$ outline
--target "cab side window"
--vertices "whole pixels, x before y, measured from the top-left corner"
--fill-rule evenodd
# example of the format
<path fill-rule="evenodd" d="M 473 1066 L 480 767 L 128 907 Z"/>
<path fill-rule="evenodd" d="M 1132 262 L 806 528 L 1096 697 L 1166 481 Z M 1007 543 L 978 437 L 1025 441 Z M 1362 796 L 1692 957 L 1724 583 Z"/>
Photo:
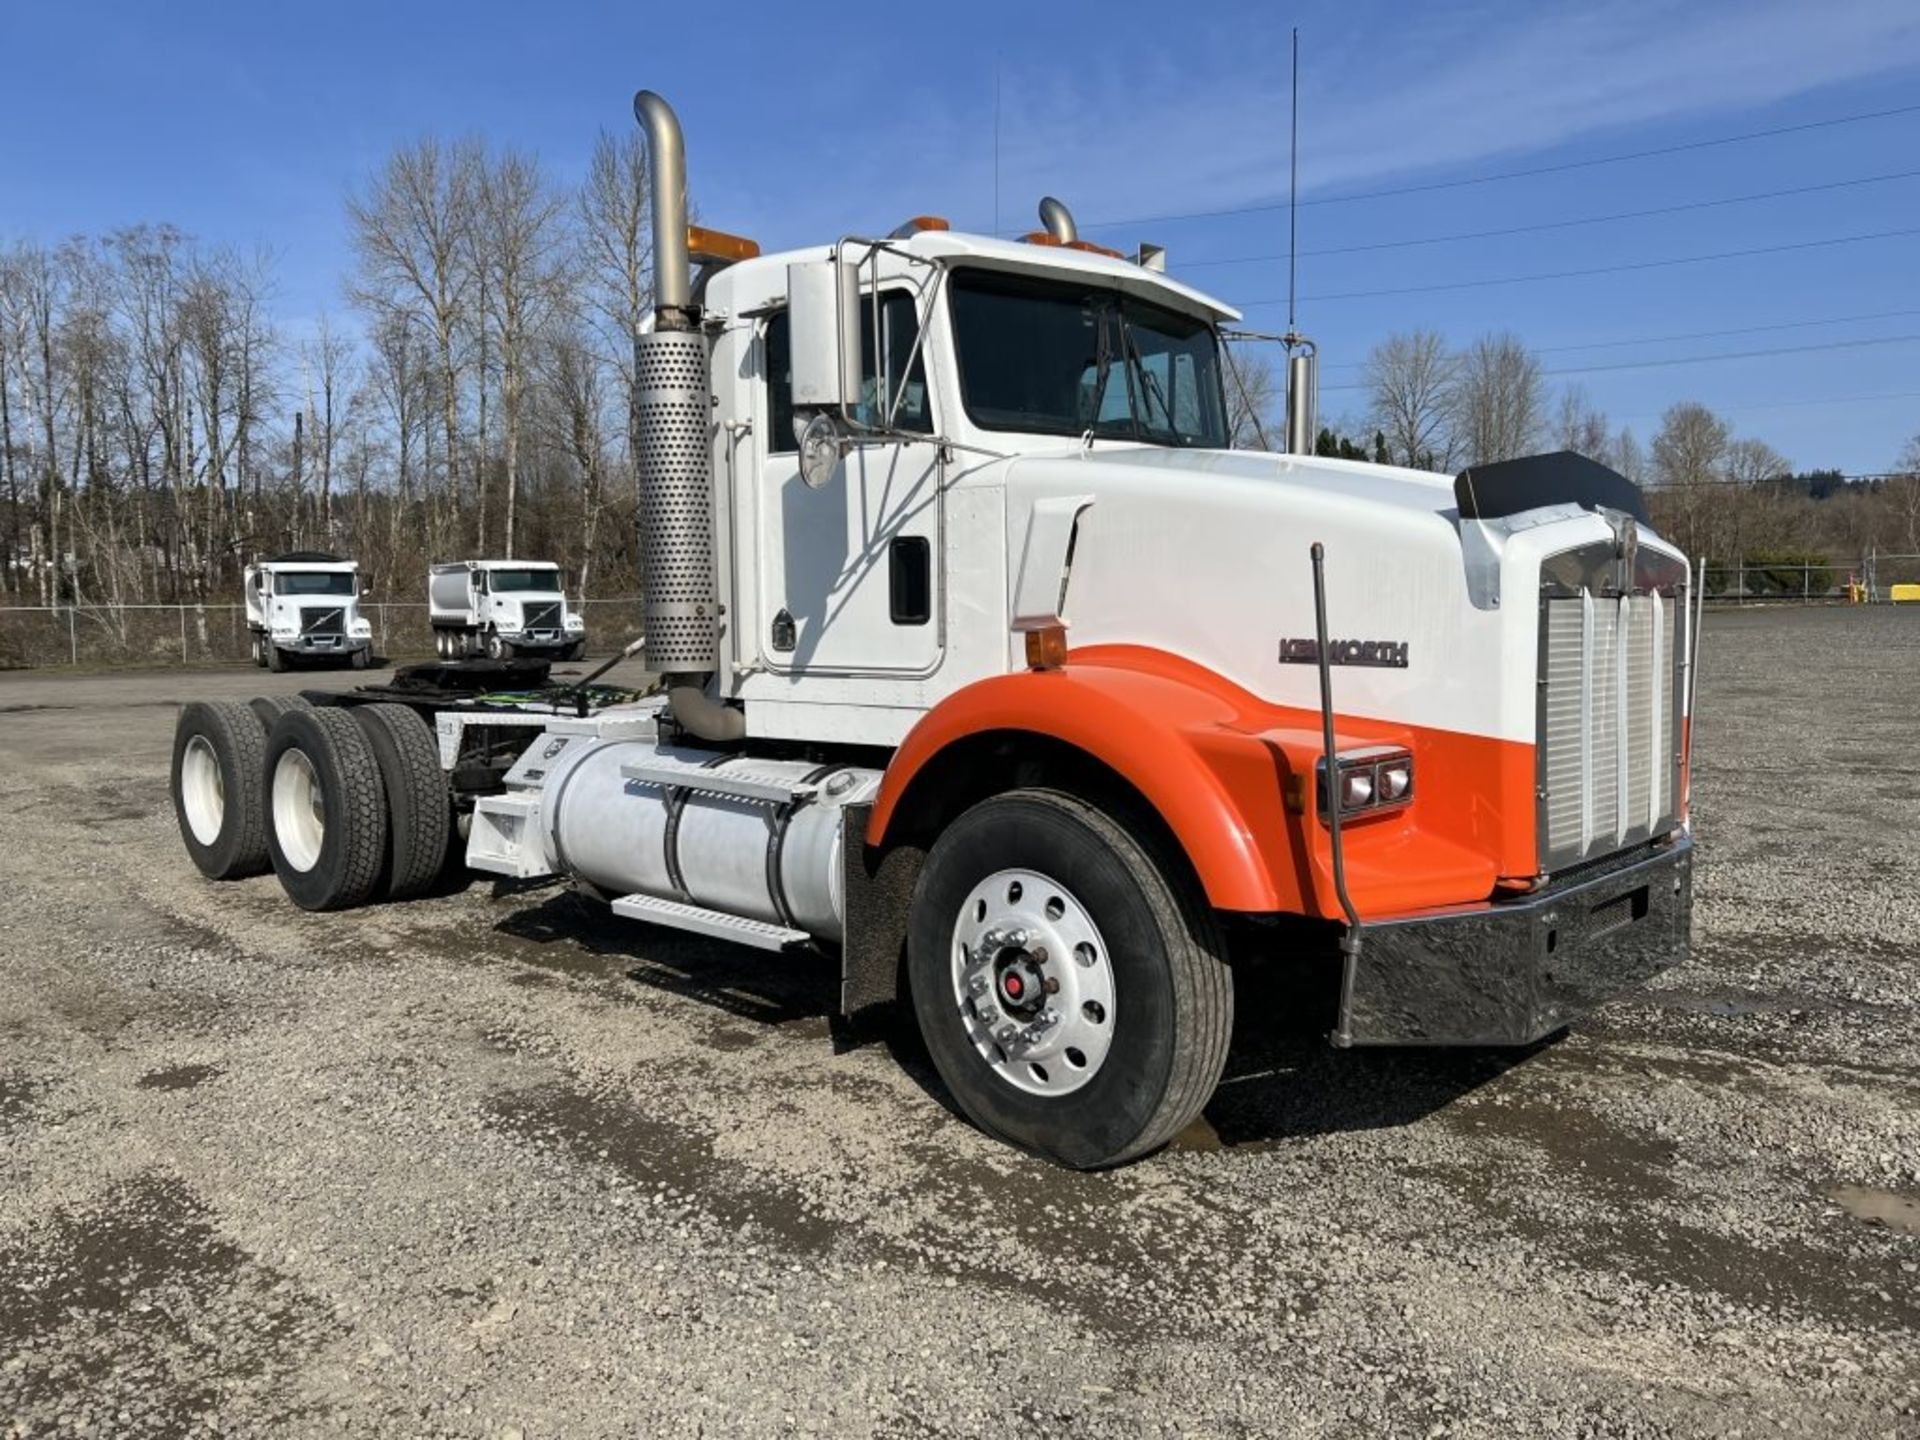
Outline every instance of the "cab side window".
<path fill-rule="evenodd" d="M 880 344 L 876 347 L 874 309 L 869 299 L 861 304 L 862 331 L 861 394 L 852 409 L 855 420 L 874 425 L 884 422 L 883 396 L 896 405 L 894 428 L 923 435 L 933 433 L 931 400 L 925 374 L 925 356 L 913 354 L 919 331 L 916 303 L 910 292 L 896 290 L 882 293 L 880 308 Z M 797 446 L 793 430 L 789 318 L 784 309 L 769 318 L 764 336 L 768 393 L 768 453 L 795 453 Z M 882 386 L 875 358 L 877 349 L 886 356 L 886 390 Z"/>

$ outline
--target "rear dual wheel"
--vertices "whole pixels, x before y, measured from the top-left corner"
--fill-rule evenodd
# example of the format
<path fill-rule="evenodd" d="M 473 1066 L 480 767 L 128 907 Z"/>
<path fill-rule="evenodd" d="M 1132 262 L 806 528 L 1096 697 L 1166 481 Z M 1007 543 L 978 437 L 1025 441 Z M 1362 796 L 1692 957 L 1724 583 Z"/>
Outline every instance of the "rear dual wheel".
<path fill-rule="evenodd" d="M 171 787 L 181 836 L 195 865 L 207 877 L 221 881 L 261 874 L 269 867 L 261 791 L 265 731 L 257 715 L 243 702 L 194 702 L 183 707 L 176 728 L 171 770 Z"/>
<path fill-rule="evenodd" d="M 274 871 L 295 903 L 308 910 L 336 910 L 362 904 L 375 894 L 389 841 L 386 800 L 378 767 L 362 728 L 345 709 L 289 709 L 276 719 L 267 740 L 265 759 L 268 849 Z"/>
<path fill-rule="evenodd" d="M 915 1013 L 936 1067 L 964 1113 L 992 1134 L 1076 1169 L 1102 1168 L 1139 1157 L 1163 1145 L 1195 1118 L 1210 1097 L 1224 1066 L 1232 1021 L 1232 984 L 1218 923 L 1190 874 L 1097 808 L 1061 793 L 1026 789 L 984 801 L 955 820 L 935 843 L 916 885 L 910 921 L 908 967 Z"/>

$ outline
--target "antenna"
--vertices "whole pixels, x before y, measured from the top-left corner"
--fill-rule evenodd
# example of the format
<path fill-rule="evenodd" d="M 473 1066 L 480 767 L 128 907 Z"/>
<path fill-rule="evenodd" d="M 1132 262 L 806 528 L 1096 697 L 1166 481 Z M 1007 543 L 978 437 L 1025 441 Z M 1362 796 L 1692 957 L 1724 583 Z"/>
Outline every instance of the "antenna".
<path fill-rule="evenodd" d="M 994 70 L 993 178 L 994 204 L 993 234 L 998 237 L 1000 229 L 1000 132 L 1001 110 L 1001 80 L 999 64 L 996 58 Z"/>
<path fill-rule="evenodd" d="M 1288 331 L 1291 335 L 1295 330 L 1295 318 L 1297 243 L 1297 187 L 1298 119 L 1299 32 L 1297 26 L 1292 29 L 1292 51 L 1290 153 L 1288 283 Z"/>

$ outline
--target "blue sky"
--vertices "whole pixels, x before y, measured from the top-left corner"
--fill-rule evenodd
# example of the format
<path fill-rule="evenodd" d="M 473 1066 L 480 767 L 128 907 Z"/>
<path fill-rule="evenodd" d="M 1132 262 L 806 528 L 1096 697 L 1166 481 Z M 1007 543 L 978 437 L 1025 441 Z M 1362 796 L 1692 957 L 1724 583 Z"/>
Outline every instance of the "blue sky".
<path fill-rule="evenodd" d="M 597 129 L 626 127 L 637 85 L 668 93 L 686 124 L 695 201 L 709 223 L 755 235 L 768 249 L 880 228 L 928 210 L 971 228 L 1026 228 L 1042 192 L 1066 198 L 1094 238 L 1129 249 L 1141 239 L 1168 245 L 1176 273 L 1239 304 L 1285 297 L 1285 210 L 1110 225 L 1099 223 L 1263 205 L 1286 192 L 1287 28 L 1303 30 L 1300 321 L 1323 345 L 1326 417 L 1358 412 L 1357 366 L 1370 344 L 1395 327 L 1434 326 L 1459 341 L 1485 329 L 1513 328 L 1611 416 L 1646 438 L 1671 400 L 1701 399 L 1800 464 L 1883 470 L 1920 426 L 1920 340 L 1920 280 L 1920 234 L 1790 250 L 1772 248 L 1920 226 L 1919 112 L 1471 186 L 1447 183 L 1920 104 L 1920 7 L 1908 0 L 1637 0 L 1575 8 L 1546 4 L 1251 3 L 842 7 L 384 3 L 310 6 L 8 2 L 0 10 L 0 239 L 59 237 L 162 219 L 211 241 L 275 253 L 279 314 L 294 331 L 346 308 L 339 282 L 348 264 L 341 199 L 393 146 L 431 130 L 533 149 L 562 180 L 579 175 Z M 1818 186 L 1833 188 L 1637 218 L 1447 243 L 1362 251 L 1353 247 L 1594 217 Z M 1602 275 L 1353 298 L 1333 297 L 1755 249 L 1774 253 Z M 1657 368 L 1588 369 L 1757 349 L 1789 353 Z M 1285 304 L 1250 304 L 1249 325 L 1281 328 Z M 1353 201 L 1346 195 L 1418 186 L 1412 193 Z"/>

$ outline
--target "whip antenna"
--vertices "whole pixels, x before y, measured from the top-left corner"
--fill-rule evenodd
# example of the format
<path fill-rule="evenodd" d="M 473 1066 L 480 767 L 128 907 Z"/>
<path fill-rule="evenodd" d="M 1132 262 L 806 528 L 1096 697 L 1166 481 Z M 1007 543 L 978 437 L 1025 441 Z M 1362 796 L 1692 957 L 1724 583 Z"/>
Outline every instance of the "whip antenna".
<path fill-rule="evenodd" d="M 1297 25 L 1292 31 L 1292 67 L 1290 96 L 1291 110 L 1290 143 L 1288 322 L 1288 332 L 1293 334 L 1295 327 L 1297 232 L 1298 85 L 1299 59 L 1299 34 Z"/>

